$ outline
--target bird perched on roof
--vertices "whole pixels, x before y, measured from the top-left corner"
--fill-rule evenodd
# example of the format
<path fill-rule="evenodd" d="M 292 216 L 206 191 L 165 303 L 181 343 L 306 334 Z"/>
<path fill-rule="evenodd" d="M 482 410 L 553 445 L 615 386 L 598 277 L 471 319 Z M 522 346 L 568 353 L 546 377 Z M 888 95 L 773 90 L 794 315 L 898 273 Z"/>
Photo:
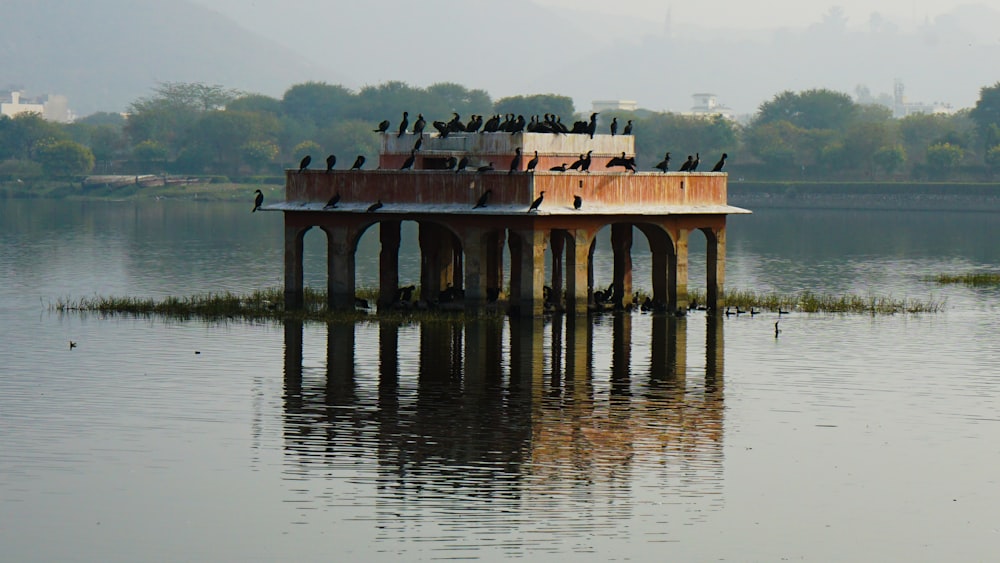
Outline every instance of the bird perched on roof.
<path fill-rule="evenodd" d="M 400 169 L 401 170 L 407 170 L 411 169 L 415 161 L 415 150 L 411 150 L 411 154 L 404 162 Z"/>
<path fill-rule="evenodd" d="M 463 156 L 458 162 L 456 170 L 456 174 L 466 169 L 470 160 L 467 156 Z"/>
<path fill-rule="evenodd" d="M 588 123 L 587 128 L 587 133 L 591 139 L 592 139 L 596 131 L 596 125 L 597 125 L 596 121 L 599 114 L 597 111 L 591 114 L 589 125 Z"/>
<path fill-rule="evenodd" d="M 352 170 L 361 170 L 364 164 L 366 159 L 363 155 L 359 155 L 356 159 L 351 169 Z"/>
<path fill-rule="evenodd" d="M 574 195 L 574 209 L 579 210 L 582 206 L 582 197 L 578 195 Z"/>
<path fill-rule="evenodd" d="M 713 172 L 721 172 L 725 164 L 725 162 L 728 157 L 728 153 L 723 153 L 720 159 L 711 170 Z"/>
<path fill-rule="evenodd" d="M 487 206 L 489 198 L 492 192 L 492 189 L 487 189 L 481 196 L 478 200 L 473 209 L 482 208 Z"/>
<path fill-rule="evenodd" d="M 415 151 L 419 151 L 422 145 L 422 141 L 423 137 L 421 133 L 415 143 L 412 150 Z"/>
<path fill-rule="evenodd" d="M 254 206 L 251 212 L 254 212 L 261 207 L 264 199 L 263 192 L 259 189 L 255 190 L 255 197 Z"/>
<path fill-rule="evenodd" d="M 562 163 L 561 165 L 552 167 L 549 169 L 550 171 L 561 172 L 566 172 L 567 168 L 567 163 Z"/>
<path fill-rule="evenodd" d="M 691 167 L 694 161 L 692 155 L 688 155 L 687 160 L 683 163 L 679 169 L 680 172 L 687 172 L 691 170 Z"/>
<path fill-rule="evenodd" d="M 341 195 L 337 193 L 330 199 L 324 207 L 323 210 L 336 208 L 337 204 L 339 203 Z"/>
<path fill-rule="evenodd" d="M 311 162 L 311 155 L 307 155 L 301 159 L 300 163 L 299 172 L 301 173 L 302 171 L 306 170 Z"/>
<path fill-rule="evenodd" d="M 589 173 L 589 168 L 591 164 L 591 158 L 592 150 L 588 150 L 580 166 L 580 171 Z"/>
<path fill-rule="evenodd" d="M 448 137 L 448 136 L 451 131 L 447 122 L 437 120 L 437 121 L 432 122 L 432 126 L 439 132 L 439 137 L 443 139 Z"/>
<path fill-rule="evenodd" d="M 493 162 L 489 162 L 489 164 L 487 165 L 481 166 L 477 168 L 477 172 L 479 173 L 483 173 L 495 170 Z"/>
<path fill-rule="evenodd" d="M 389 128 L 390 122 L 387 118 L 379 123 L 377 128 L 373 130 L 373 132 L 382 133 L 386 132 Z"/>
<path fill-rule="evenodd" d="M 609 127 L 611 135 L 611 136 L 615 136 L 618 128 L 617 117 L 614 117 Z"/>
<path fill-rule="evenodd" d="M 426 122 L 422 114 L 418 113 L 418 118 L 413 127 L 413 133 L 418 135 L 422 134 Z"/>
<path fill-rule="evenodd" d="M 511 163 L 510 168 L 508 174 L 511 174 L 520 169 L 521 162 L 522 158 L 522 149 L 519 147 L 515 149 L 516 154 Z"/>
<path fill-rule="evenodd" d="M 633 125 L 633 121 L 632 120 L 628 120 L 626 125 L 623 130 L 623 135 L 631 135 L 632 133 Z"/>
<path fill-rule="evenodd" d="M 696 152 L 695 158 L 694 159 L 689 169 L 690 172 L 694 172 L 697 168 L 700 162 L 700 154 Z"/>
<path fill-rule="evenodd" d="M 583 162 L 585 158 L 585 155 L 581 154 L 580 154 L 578 159 L 572 163 L 569 167 L 570 168 L 568 169 L 575 170 L 579 169 Z"/>
<path fill-rule="evenodd" d="M 453 156 L 449 156 L 445 162 L 445 169 L 450 170 L 454 169 L 458 163 L 458 159 Z"/>
<path fill-rule="evenodd" d="M 539 161 L 538 150 L 534 151 L 534 156 L 527 164 L 526 171 L 534 171 Z"/>
<path fill-rule="evenodd" d="M 655 168 L 659 169 L 664 173 L 666 173 L 668 169 L 670 158 L 670 153 L 671 152 L 667 151 L 664 158 L 662 161 L 655 165 Z"/>
<path fill-rule="evenodd" d="M 543 201 L 545 191 L 544 190 L 540 192 L 540 194 L 532 203 L 527 212 L 530 213 L 530 212 L 538 209 Z"/>
<path fill-rule="evenodd" d="M 401 136 L 406 133 L 406 129 L 408 125 L 408 112 L 404 111 L 403 114 L 402 120 L 399 126 L 397 138 Z"/>
<path fill-rule="evenodd" d="M 335 165 L 336 161 L 336 156 L 332 154 L 330 154 L 326 159 L 326 166 L 327 164 L 326 172 L 328 172 L 332 171 Z"/>
<path fill-rule="evenodd" d="M 380 199 L 378 199 L 378 200 L 367 208 L 366 212 L 369 213 L 373 213 L 379 209 L 383 207 L 383 205 Z"/>

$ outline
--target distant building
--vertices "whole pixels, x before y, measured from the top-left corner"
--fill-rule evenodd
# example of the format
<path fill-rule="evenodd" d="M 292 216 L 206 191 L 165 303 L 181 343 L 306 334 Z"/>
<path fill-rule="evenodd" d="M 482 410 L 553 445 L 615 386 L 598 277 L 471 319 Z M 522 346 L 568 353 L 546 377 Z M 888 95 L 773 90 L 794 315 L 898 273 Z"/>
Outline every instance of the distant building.
<path fill-rule="evenodd" d="M 47 95 L 44 100 L 23 97 L 23 93 L 15 89 L 4 94 L 0 100 L 10 100 L 8 101 L 0 101 L 0 115 L 11 117 L 25 113 L 39 113 L 46 120 L 66 123 L 72 121 L 74 117 L 68 106 L 68 97 L 60 95 Z"/>
<path fill-rule="evenodd" d="M 634 100 L 596 100 L 592 102 L 592 111 L 596 112 L 613 111 L 636 111 L 638 108 L 638 102 Z"/>
<path fill-rule="evenodd" d="M 902 118 L 910 115 L 919 114 L 932 114 L 949 115 L 955 112 L 954 108 L 950 104 L 939 102 L 926 103 L 922 102 L 909 102 L 904 93 L 904 85 L 901 80 L 897 79 L 894 84 L 892 111 L 895 118 Z"/>
<path fill-rule="evenodd" d="M 737 119 L 735 113 L 731 108 L 718 103 L 717 95 L 710 93 L 696 93 L 692 95 L 694 103 L 689 112 L 682 112 L 683 115 L 698 117 L 711 117 L 720 116 L 727 119 L 733 120 Z"/>

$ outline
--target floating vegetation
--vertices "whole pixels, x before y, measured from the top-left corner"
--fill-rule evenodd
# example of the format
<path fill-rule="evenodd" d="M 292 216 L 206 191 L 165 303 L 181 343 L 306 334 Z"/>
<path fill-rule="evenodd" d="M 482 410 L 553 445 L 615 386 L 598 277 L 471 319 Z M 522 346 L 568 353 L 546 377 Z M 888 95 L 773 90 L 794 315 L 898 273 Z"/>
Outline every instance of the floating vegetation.
<path fill-rule="evenodd" d="M 969 286 L 1000 286 L 1000 273 L 981 272 L 979 273 L 951 274 L 941 274 L 927 278 L 925 280 L 935 282 L 939 284 L 963 284 Z"/>
<path fill-rule="evenodd" d="M 750 290 L 739 290 L 725 292 L 725 303 L 734 308 L 747 311 L 753 309 L 772 312 L 827 313 L 856 313 L 885 315 L 903 313 L 935 313 L 944 310 L 944 302 L 933 299 L 926 301 L 909 298 L 896 299 L 890 296 L 828 295 L 805 291 L 795 294 L 782 294 L 757 292 Z M 701 302 L 704 298 L 703 293 L 693 292 L 691 299 Z"/>

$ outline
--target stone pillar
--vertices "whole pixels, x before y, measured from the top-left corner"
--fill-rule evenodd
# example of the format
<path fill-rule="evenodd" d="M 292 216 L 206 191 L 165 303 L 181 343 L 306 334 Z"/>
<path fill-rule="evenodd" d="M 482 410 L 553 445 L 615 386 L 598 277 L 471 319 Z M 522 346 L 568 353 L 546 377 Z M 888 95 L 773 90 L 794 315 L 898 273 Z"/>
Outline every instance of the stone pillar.
<path fill-rule="evenodd" d="M 550 299 L 556 310 L 560 311 L 564 310 L 563 291 L 563 278 L 564 250 L 567 235 L 565 231 L 553 231 L 550 236 L 551 254 L 551 262 L 552 266 L 550 286 L 551 292 Z"/>
<path fill-rule="evenodd" d="M 688 231 L 680 228 L 674 241 L 674 252 L 670 257 L 668 271 L 668 287 L 669 305 L 672 310 L 687 309 L 688 303 L 687 289 L 688 279 Z"/>
<path fill-rule="evenodd" d="M 648 237 L 651 251 L 652 299 L 655 303 L 665 305 L 670 303 L 669 290 L 669 280 L 670 258 L 673 251 L 673 246 L 666 232 L 658 232 L 653 236 Z"/>
<path fill-rule="evenodd" d="M 504 251 L 506 240 L 506 232 L 503 228 L 490 233 L 487 238 L 486 245 L 486 268 L 487 276 L 486 287 L 489 294 L 495 294 L 498 300 L 504 289 L 504 269 L 503 265 Z"/>
<path fill-rule="evenodd" d="M 286 310 L 302 309 L 304 302 L 303 250 L 303 238 L 306 230 L 298 226 L 289 225 L 286 213 L 285 232 L 285 251 L 284 255 L 285 263 L 285 280 L 284 297 Z"/>
<path fill-rule="evenodd" d="M 582 229 L 570 231 L 570 244 L 566 253 L 566 272 L 566 311 L 577 314 L 587 314 L 591 297 L 592 273 L 591 259 L 593 254 L 593 236 L 589 231 Z"/>
<path fill-rule="evenodd" d="M 421 271 L 420 280 L 422 300 L 429 302 L 437 301 L 440 292 L 443 288 L 442 281 L 444 275 L 442 271 L 442 251 L 443 245 L 441 228 L 431 223 L 419 223 L 419 245 L 421 253 Z M 450 255 L 447 262 L 450 264 Z"/>
<path fill-rule="evenodd" d="M 593 293 L 594 287 L 594 256 L 596 248 L 596 236 L 591 238 L 590 247 L 588 251 L 587 264 L 588 271 L 587 275 L 588 299 L 588 307 L 594 305 Z"/>
<path fill-rule="evenodd" d="M 511 232 L 507 239 L 511 258 L 510 271 L 509 294 L 509 304 L 512 309 L 516 308 L 520 299 L 521 283 L 521 270 L 522 264 L 521 256 L 523 244 L 521 239 L 516 233 Z"/>
<path fill-rule="evenodd" d="M 378 307 L 389 307 L 394 301 L 399 282 L 398 263 L 401 235 L 401 221 L 383 221 L 379 224 L 381 249 L 380 253 L 379 288 Z"/>
<path fill-rule="evenodd" d="M 488 244 L 489 236 L 479 229 L 471 229 L 466 232 L 463 240 L 464 256 L 464 303 L 466 311 L 474 312 L 484 307 L 487 302 L 488 272 Z"/>
<path fill-rule="evenodd" d="M 519 261 L 518 290 L 516 301 L 513 295 L 513 265 L 512 269 L 512 304 L 517 310 L 521 316 L 541 316 L 544 310 L 543 288 L 544 284 L 544 254 L 546 249 L 548 236 L 545 230 L 519 230 L 516 235 L 520 240 Z"/>
<path fill-rule="evenodd" d="M 464 273 L 464 264 L 463 245 L 461 239 L 453 233 L 451 234 L 452 248 L 451 282 L 456 289 L 461 290 L 464 288 L 463 271 Z"/>
<path fill-rule="evenodd" d="M 724 299 L 725 263 L 725 227 L 711 231 L 706 230 L 707 245 L 706 268 L 707 266 L 706 279 L 707 285 L 706 294 L 708 307 L 716 311 L 721 311 L 725 305 Z"/>
<path fill-rule="evenodd" d="M 633 238 L 632 226 L 628 224 L 612 224 L 611 229 L 611 242 L 614 255 L 614 303 L 616 307 L 625 307 L 631 304 L 633 300 L 632 291 L 632 271 L 631 250 Z"/>
<path fill-rule="evenodd" d="M 355 306 L 355 253 L 356 249 L 353 230 L 345 226 L 326 227 L 328 239 L 328 308 L 342 310 L 353 310 Z"/>

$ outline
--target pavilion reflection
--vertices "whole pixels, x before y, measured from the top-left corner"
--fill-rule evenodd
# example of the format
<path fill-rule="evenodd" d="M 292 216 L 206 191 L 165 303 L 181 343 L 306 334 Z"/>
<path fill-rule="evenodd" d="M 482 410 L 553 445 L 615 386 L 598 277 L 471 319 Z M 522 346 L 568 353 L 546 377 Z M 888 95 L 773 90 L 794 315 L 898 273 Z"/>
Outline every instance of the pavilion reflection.
<path fill-rule="evenodd" d="M 628 483 L 632 466 L 656 466 L 665 474 L 684 467 L 686 488 L 721 488 L 723 421 L 723 319 L 716 316 L 681 318 L 672 316 L 616 314 L 602 318 L 600 326 L 592 319 L 570 316 L 406 325 L 384 322 L 364 329 L 354 324 L 327 324 L 326 372 L 321 378 L 303 368 L 303 324 L 289 321 L 285 326 L 285 368 L 284 427 L 286 457 L 298 471 L 344 463 L 345 459 L 375 460 L 382 484 L 402 491 L 419 481 L 420 488 L 464 486 L 465 494 L 518 495 L 524 479 L 559 484 L 576 481 L 602 485 Z M 705 322 L 704 368 L 688 366 L 689 323 Z M 377 362 L 358 361 L 359 350 L 377 346 Z M 689 382 L 689 372 L 704 376 Z"/>

